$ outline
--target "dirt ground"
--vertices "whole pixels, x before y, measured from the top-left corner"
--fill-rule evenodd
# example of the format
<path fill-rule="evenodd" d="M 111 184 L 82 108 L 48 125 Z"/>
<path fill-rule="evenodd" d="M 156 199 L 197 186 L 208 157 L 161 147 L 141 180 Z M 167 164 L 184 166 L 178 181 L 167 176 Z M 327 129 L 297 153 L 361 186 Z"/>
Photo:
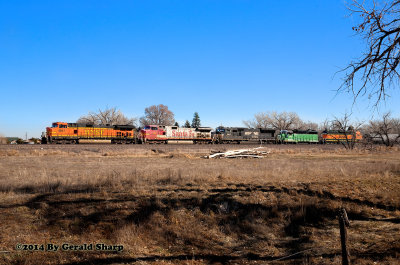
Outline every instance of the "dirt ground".
<path fill-rule="evenodd" d="M 355 264 L 400 264 L 400 148 L 362 147 L 349 151 L 335 145 L 267 145 L 263 147 L 271 153 L 262 159 L 206 159 L 202 157 L 214 150 L 220 151 L 256 147 L 240 145 L 24 145 L 18 146 L 0 145 L 0 264 L 265 264 L 341 264 L 340 236 L 337 214 L 341 206 L 346 209 L 350 222 L 348 237 L 351 261 Z"/>

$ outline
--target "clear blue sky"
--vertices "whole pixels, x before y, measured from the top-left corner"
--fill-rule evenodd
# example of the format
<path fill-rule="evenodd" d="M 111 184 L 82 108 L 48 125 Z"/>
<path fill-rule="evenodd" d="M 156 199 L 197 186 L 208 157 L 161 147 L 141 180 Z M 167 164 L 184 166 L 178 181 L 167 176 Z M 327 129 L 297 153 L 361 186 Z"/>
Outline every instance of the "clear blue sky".
<path fill-rule="evenodd" d="M 144 107 L 156 104 L 166 104 L 173 111 L 178 122 L 191 120 L 195 111 L 199 112 L 202 125 L 215 127 L 221 124 L 228 126 L 243 126 L 242 121 L 251 119 L 255 113 L 262 111 L 296 111 L 303 119 L 319 122 L 334 115 L 339 115 L 352 108 L 352 97 L 346 94 L 334 95 L 341 82 L 340 77 L 333 74 L 362 53 L 365 45 L 351 30 L 357 19 L 349 17 L 343 0 L 271 1 L 230 0 L 174 1 L 163 0 L 157 1 L 106 1 L 98 0 L 18 1 L 0 0 L 0 133 L 7 136 L 37 137 L 54 121 L 74 122 L 82 115 L 100 108 L 116 106 L 128 116 L 141 117 L 144 113 Z M 354 116 L 365 121 L 374 113 L 367 99 L 363 98 L 353 108 Z M 398 89 L 380 110 L 392 110 L 394 115 L 400 116 L 400 94 Z"/>

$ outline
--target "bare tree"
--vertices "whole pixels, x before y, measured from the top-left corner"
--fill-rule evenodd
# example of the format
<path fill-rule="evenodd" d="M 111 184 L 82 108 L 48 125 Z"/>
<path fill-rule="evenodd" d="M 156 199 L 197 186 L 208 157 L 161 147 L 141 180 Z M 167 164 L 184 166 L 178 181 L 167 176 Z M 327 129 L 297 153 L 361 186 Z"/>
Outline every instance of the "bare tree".
<path fill-rule="evenodd" d="M 318 130 L 319 126 L 317 123 L 309 121 L 303 122 L 305 121 L 300 121 L 298 126 L 297 129 L 304 130 Z"/>
<path fill-rule="evenodd" d="M 304 124 L 296 112 L 277 112 L 273 111 L 264 113 L 262 112 L 255 114 L 253 120 L 243 121 L 246 126 L 250 128 L 271 128 L 279 130 L 290 129 L 296 129 L 301 127 Z"/>
<path fill-rule="evenodd" d="M 250 128 L 267 128 L 269 125 L 269 120 L 267 114 L 268 113 L 266 113 L 261 112 L 254 115 L 254 119 L 252 120 L 243 121 L 244 125 Z"/>
<path fill-rule="evenodd" d="M 77 123 L 81 123 L 94 124 L 100 124 L 98 119 L 97 117 L 97 113 L 93 112 L 89 112 L 89 113 L 80 117 L 77 121 Z"/>
<path fill-rule="evenodd" d="M 391 117 L 391 113 L 387 112 L 382 115 L 381 119 L 375 120 L 369 122 L 368 130 L 370 131 L 370 137 L 378 137 L 380 142 L 381 142 L 387 146 L 392 146 L 400 141 L 400 119 L 396 119 Z"/>
<path fill-rule="evenodd" d="M 364 39 L 368 47 L 360 58 L 352 62 L 343 70 L 345 73 L 344 82 L 338 91 L 345 91 L 353 93 L 354 101 L 360 96 L 367 95 L 369 99 L 376 97 L 375 105 L 386 98 L 388 89 L 398 86 L 399 78 L 398 68 L 400 60 L 400 0 L 384 0 L 378 1 L 352 0 L 348 8 L 352 15 L 357 15 L 362 21 L 352 29 Z M 356 85 L 356 81 L 361 83 Z"/>
<path fill-rule="evenodd" d="M 354 149 L 355 146 L 357 141 L 357 134 L 363 124 L 363 122 L 356 122 L 351 120 L 351 114 L 350 114 L 346 112 L 342 117 L 338 117 L 334 116 L 334 119 L 331 121 L 330 128 L 339 132 L 338 135 L 344 135 L 340 139 L 336 139 L 347 149 Z"/>
<path fill-rule="evenodd" d="M 318 129 L 316 130 L 321 131 L 330 130 L 330 122 L 328 118 L 325 119 L 325 120 L 318 125 Z"/>
<path fill-rule="evenodd" d="M 168 109 L 168 107 L 162 104 L 158 104 L 160 105 L 153 105 L 149 107 L 145 108 L 145 116 L 140 118 L 140 123 L 142 126 L 151 125 L 151 124 L 156 125 L 173 125 L 175 121 L 173 112 Z"/>
<path fill-rule="evenodd" d="M 79 123 L 87 123 L 97 125 L 101 124 L 120 125 L 135 125 L 137 120 L 136 118 L 129 118 L 125 116 L 122 112 L 115 107 L 111 108 L 107 108 L 103 110 L 99 109 L 98 112 L 90 112 L 86 115 L 80 117 L 77 121 Z"/>

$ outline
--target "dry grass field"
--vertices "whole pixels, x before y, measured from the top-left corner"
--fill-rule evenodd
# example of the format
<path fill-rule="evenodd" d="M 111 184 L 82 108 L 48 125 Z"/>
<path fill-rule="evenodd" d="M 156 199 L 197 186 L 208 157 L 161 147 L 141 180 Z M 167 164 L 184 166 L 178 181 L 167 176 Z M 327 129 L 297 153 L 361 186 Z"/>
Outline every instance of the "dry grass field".
<path fill-rule="evenodd" d="M 244 148 L 239 146 L 118 145 L 48 145 L 20 146 L 0 145 L 0 264 L 262 264 L 341 264 L 339 230 L 337 213 L 341 206 L 346 209 L 351 223 L 348 231 L 351 259 L 354 264 L 400 264 L 400 148 L 362 148 L 348 152 L 337 146 L 304 145 L 288 146 L 265 146 L 271 152 L 265 159 L 205 159 L 201 157 L 213 150 L 224 150 Z M 92 244 L 93 248 L 100 243 L 110 246 L 123 246 L 123 250 L 66 250 L 48 251 L 48 244 L 77 246 Z M 36 245 L 37 250 L 16 249 L 17 244 Z"/>

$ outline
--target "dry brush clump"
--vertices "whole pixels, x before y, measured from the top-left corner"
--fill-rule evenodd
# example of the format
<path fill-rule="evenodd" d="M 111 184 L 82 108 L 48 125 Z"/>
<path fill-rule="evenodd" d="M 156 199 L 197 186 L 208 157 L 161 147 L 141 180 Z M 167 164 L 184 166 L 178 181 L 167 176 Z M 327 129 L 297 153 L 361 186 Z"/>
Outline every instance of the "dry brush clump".
<path fill-rule="evenodd" d="M 7 144 L 7 138 L 6 138 L 1 135 L 0 136 L 0 144 Z"/>

